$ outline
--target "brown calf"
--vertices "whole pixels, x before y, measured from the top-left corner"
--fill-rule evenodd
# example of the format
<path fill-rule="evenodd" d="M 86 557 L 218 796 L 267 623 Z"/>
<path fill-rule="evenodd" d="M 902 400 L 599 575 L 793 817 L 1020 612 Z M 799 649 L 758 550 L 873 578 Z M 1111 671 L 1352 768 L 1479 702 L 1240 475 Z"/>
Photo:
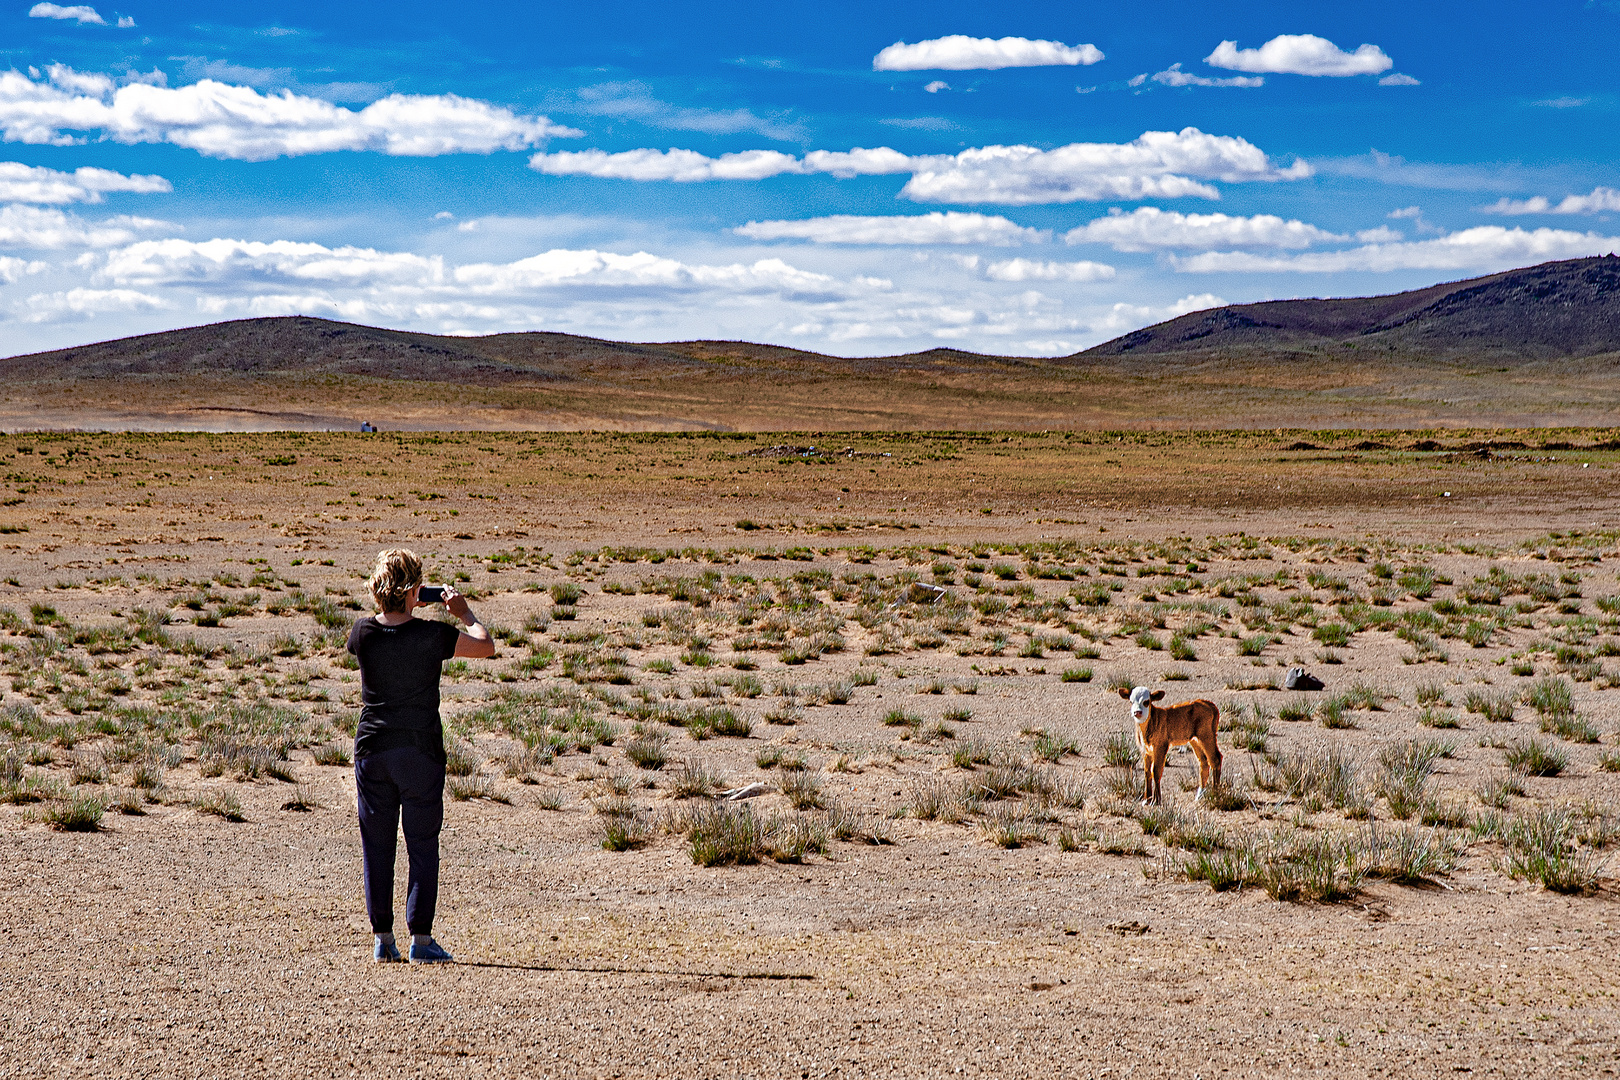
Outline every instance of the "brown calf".
<path fill-rule="evenodd" d="M 1205 788 L 1220 783 L 1222 756 L 1217 744 L 1218 708 L 1212 701 L 1199 699 L 1165 707 L 1152 704 L 1164 696 L 1164 690 L 1150 691 L 1144 686 L 1129 690 L 1121 687 L 1118 694 L 1130 702 L 1136 725 L 1144 772 L 1144 804 L 1161 802 L 1161 779 L 1169 749 L 1172 745 L 1190 745 L 1199 761 L 1200 774 L 1197 798 L 1201 798 Z"/>

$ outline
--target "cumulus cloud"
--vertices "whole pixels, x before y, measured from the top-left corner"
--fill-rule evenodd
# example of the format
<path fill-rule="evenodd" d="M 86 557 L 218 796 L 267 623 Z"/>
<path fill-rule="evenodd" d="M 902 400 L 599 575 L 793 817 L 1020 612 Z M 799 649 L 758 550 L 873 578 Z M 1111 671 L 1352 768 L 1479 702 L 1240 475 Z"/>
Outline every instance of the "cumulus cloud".
<path fill-rule="evenodd" d="M 1186 214 L 1153 207 L 1141 207 L 1127 214 L 1116 207 L 1108 215 L 1071 230 L 1063 237 L 1068 244 L 1107 243 L 1116 250 L 1133 252 L 1167 248 L 1255 247 L 1304 248 L 1319 243 L 1346 240 L 1345 236 L 1329 232 L 1298 220 L 1286 220 L 1275 215 L 1231 216 L 1224 214 Z"/>
<path fill-rule="evenodd" d="M 1048 150 L 1027 146 L 992 146 L 966 150 L 952 157 L 916 158 L 912 178 L 900 195 L 917 201 L 1016 205 L 1184 197 L 1219 198 L 1217 189 L 1199 180 L 1272 181 L 1309 177 L 1311 168 L 1303 160 L 1286 169 L 1278 168 L 1261 149 L 1239 137 L 1209 135 L 1190 127 L 1177 132 L 1147 132 L 1130 143 L 1077 143 Z"/>
<path fill-rule="evenodd" d="M 531 148 L 551 138 L 581 134 L 541 116 L 521 116 L 505 107 L 453 95 L 390 95 L 356 111 L 286 90 L 274 95 L 209 79 L 175 88 L 139 81 L 116 87 L 111 77 L 53 65 L 41 79 L 13 71 L 0 73 L 0 132 L 7 141 L 54 145 L 73 145 L 92 132 L 119 143 L 171 143 L 217 158 L 257 160 L 345 150 L 381 152 L 398 156 L 429 156 Z"/>
<path fill-rule="evenodd" d="M 1178 87 L 1191 86 L 1216 87 L 1258 88 L 1264 85 L 1264 77 L 1252 76 L 1242 76 L 1214 78 L 1183 72 L 1179 62 L 1167 69 L 1150 76 L 1153 81 L 1167 86 Z M 1147 80 L 1133 80 L 1133 85 L 1139 85 Z"/>
<path fill-rule="evenodd" d="M 48 264 L 42 261 L 33 261 L 11 256 L 0 256 L 0 283 L 13 284 L 26 275 L 36 274 L 48 269 Z"/>
<path fill-rule="evenodd" d="M 1087 328 L 1095 333 L 1111 337 L 1195 311 L 1224 306 L 1228 302 L 1213 293 L 1191 294 L 1166 306 L 1136 305 L 1117 302 L 1106 315 L 1090 323 Z"/>
<path fill-rule="evenodd" d="M 1383 76 L 1377 81 L 1380 86 L 1414 86 L 1421 85 L 1420 80 L 1402 73 L 1394 73 Z"/>
<path fill-rule="evenodd" d="M 108 192 L 165 193 L 172 191 L 171 183 L 160 175 L 126 175 L 100 168 L 82 167 L 71 173 L 14 162 L 0 162 L 0 202 L 45 204 L 100 203 Z"/>
<path fill-rule="evenodd" d="M 84 5 L 63 6 L 53 3 L 37 3 L 28 12 L 29 17 L 76 21 L 80 24 L 107 25 L 105 19 L 92 7 Z"/>
<path fill-rule="evenodd" d="M 0 208 L 0 248 L 30 250 L 81 247 L 100 248 L 127 243 L 143 232 L 168 227 L 169 223 L 153 219 L 119 216 L 96 222 L 88 222 L 60 210 L 13 204 Z"/>
<path fill-rule="evenodd" d="M 1494 204 L 1479 208 L 1482 212 L 1505 215 L 1552 214 L 1592 214 L 1605 212 L 1620 211 L 1620 190 L 1599 186 L 1587 195 L 1568 195 L 1554 205 L 1546 196 L 1537 196 L 1523 200 L 1512 200 L 1504 197 Z"/>
<path fill-rule="evenodd" d="M 69 290 L 31 295 L 24 301 L 21 319 L 25 322 L 54 322 L 72 318 L 85 319 L 104 313 L 120 313 L 146 309 L 163 309 L 170 306 L 163 298 L 127 289 L 91 289 L 79 287 Z"/>
<path fill-rule="evenodd" d="M 1552 260 L 1576 258 L 1620 252 L 1620 238 L 1546 228 L 1531 231 L 1497 226 L 1478 226 L 1429 240 L 1370 244 L 1343 251 L 1310 253 L 1288 256 L 1266 256 L 1244 252 L 1209 252 L 1187 257 L 1172 257 L 1172 264 L 1182 272 L 1284 272 L 1327 273 L 1350 271 L 1382 272 L 1400 270 L 1500 270 Z"/>
<path fill-rule="evenodd" d="M 873 59 L 873 71 L 950 70 L 993 70 L 1016 67 L 1092 65 L 1104 59 L 1104 54 L 1090 43 L 1071 46 L 1055 41 L 1010 37 L 998 39 L 976 38 L 963 35 L 952 35 L 910 44 L 898 42 L 880 51 Z"/>
<path fill-rule="evenodd" d="M 950 90 L 951 88 L 949 84 L 941 80 L 934 80 L 925 85 L 923 89 L 927 92 L 932 94 L 937 93 L 943 90 Z"/>
<path fill-rule="evenodd" d="M 1077 143 L 1048 150 L 1022 145 L 973 148 L 954 155 L 908 156 L 887 147 L 840 152 L 812 151 L 800 159 L 776 151 L 754 150 L 711 158 L 693 151 L 641 149 L 616 153 L 595 150 L 535 154 L 529 165 L 542 173 L 654 181 L 756 180 L 783 174 L 828 173 L 841 177 L 911 173 L 899 196 L 918 202 L 1024 205 L 1122 199 L 1198 197 L 1217 200 L 1219 192 L 1204 180 L 1235 182 L 1292 180 L 1309 176 L 1313 170 L 1304 160 L 1281 169 L 1259 148 L 1239 137 L 1208 135 L 1192 127 L 1176 132 L 1147 132 L 1130 143 Z"/>
<path fill-rule="evenodd" d="M 1031 260 L 1023 257 L 989 263 L 985 268 L 985 276 L 992 280 L 1008 282 L 1037 281 L 1041 280 L 1052 281 L 1087 282 L 1111 280 L 1116 276 L 1115 268 L 1106 264 L 1083 260 L 1070 262 Z"/>
<path fill-rule="evenodd" d="M 315 284 L 389 290 L 400 296 L 444 300 L 498 295 L 513 296 L 562 287 L 605 289 L 652 289 L 681 292 L 715 289 L 736 293 L 761 292 L 795 295 L 835 296 L 871 287 L 871 282 L 844 282 L 827 275 L 802 270 L 776 258 L 724 265 L 692 264 L 639 251 L 631 254 L 586 250 L 555 249 L 510 263 L 448 264 L 442 257 L 347 246 L 333 248 L 315 243 L 287 241 L 263 242 L 221 238 L 199 241 L 167 238 L 129 244 L 84 264 L 93 268 L 93 283 L 143 287 L 184 284 L 232 284 L 242 287 L 275 286 L 279 283 Z"/>
<path fill-rule="evenodd" d="M 1203 61 L 1210 66 L 1253 73 L 1270 73 L 1336 77 L 1380 74 L 1393 66 L 1393 60 L 1376 45 L 1362 44 L 1352 54 L 1341 50 L 1332 42 L 1314 35 L 1279 35 L 1256 49 L 1238 49 L 1236 41 L 1223 41 Z"/>
<path fill-rule="evenodd" d="M 548 175 L 589 177 L 646 181 L 696 182 L 714 180 L 758 180 L 786 173 L 807 172 L 799 158 L 778 151 L 760 150 L 736 152 L 712 158 L 694 151 L 672 148 L 666 151 L 642 149 L 611 153 L 596 149 L 534 154 L 529 161 L 530 167 Z"/>
<path fill-rule="evenodd" d="M 795 221 L 751 221 L 733 230 L 737 234 L 757 240 L 800 239 L 826 244 L 902 245 L 979 244 L 1008 245 L 1041 241 L 1048 235 L 1041 230 L 1020 226 L 1004 217 L 951 211 L 908 216 L 868 216 L 838 215 Z"/>

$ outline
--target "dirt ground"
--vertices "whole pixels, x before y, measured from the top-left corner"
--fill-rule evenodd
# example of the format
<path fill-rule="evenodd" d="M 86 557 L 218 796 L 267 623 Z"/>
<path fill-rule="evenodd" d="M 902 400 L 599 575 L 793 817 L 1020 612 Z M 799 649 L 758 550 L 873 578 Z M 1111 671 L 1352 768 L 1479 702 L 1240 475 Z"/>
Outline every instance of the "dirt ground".
<path fill-rule="evenodd" d="M 1613 430 L 1063 435 L 80 434 L 0 436 L 0 845 L 0 1076 L 693 1076 L 1613 1075 L 1620 1059 L 1616 909 L 1620 800 L 1620 506 Z M 340 645 L 378 547 L 418 549 L 437 580 L 456 580 L 503 642 L 495 659 L 446 667 L 444 715 L 455 753 L 436 934 L 458 961 L 443 967 L 373 966 L 361 898 L 351 770 L 339 761 L 359 695 Z M 1165 813 L 1135 805 L 1128 712 L 1113 685 L 1140 684 L 1220 706 L 1228 801 L 1196 804 L 1193 755 L 1171 753 Z M 698 864 L 693 841 L 721 791 L 759 782 L 765 794 L 723 807 L 759 830 L 742 863 Z M 1507 760 L 1532 748 L 1563 760 L 1555 775 L 1526 775 Z M 1318 694 L 1273 690 L 1296 665 L 1324 678 Z M 1214 889 L 1197 859 L 1252 856 Z M 1426 746 L 1421 776 L 1397 769 Z"/>

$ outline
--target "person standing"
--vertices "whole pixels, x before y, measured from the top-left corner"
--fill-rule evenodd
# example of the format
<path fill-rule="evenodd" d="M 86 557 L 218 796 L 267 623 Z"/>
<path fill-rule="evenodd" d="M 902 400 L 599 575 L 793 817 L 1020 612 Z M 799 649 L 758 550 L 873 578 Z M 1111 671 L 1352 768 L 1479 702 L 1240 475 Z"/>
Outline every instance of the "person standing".
<path fill-rule="evenodd" d="M 393 890 L 397 832 L 403 827 L 409 866 L 406 919 L 412 940 L 407 954 L 411 963 L 449 962 L 454 958 L 431 937 L 437 899 L 446 757 L 439 710 L 441 663 L 453 657 L 484 658 L 494 656 L 495 644 L 464 598 L 450 586 L 441 587 L 443 605 L 467 627 L 464 631 L 443 622 L 414 618 L 413 609 L 434 601 L 424 599 L 421 558 L 405 548 L 380 551 L 369 585 L 379 612 L 356 621 L 346 647 L 357 658 L 361 679 L 362 704 L 353 753 L 367 910 L 374 936 L 374 961 L 388 962 L 402 959 L 394 935 Z"/>

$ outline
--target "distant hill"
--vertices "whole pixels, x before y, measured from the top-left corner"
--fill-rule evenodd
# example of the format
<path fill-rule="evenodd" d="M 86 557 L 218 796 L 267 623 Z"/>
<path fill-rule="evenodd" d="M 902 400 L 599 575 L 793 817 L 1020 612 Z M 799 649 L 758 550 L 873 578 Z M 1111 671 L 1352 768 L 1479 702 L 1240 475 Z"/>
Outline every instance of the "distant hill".
<path fill-rule="evenodd" d="M 1085 358 L 1140 357 L 1165 354 L 1214 353 L 1261 349 L 1270 352 L 1349 345 L 1424 360 L 1522 361 L 1585 357 L 1620 351 L 1620 257 L 1610 256 L 1555 262 L 1388 296 L 1346 299 L 1302 299 L 1229 306 L 1196 312 L 1133 332 L 1078 354 Z"/>
<path fill-rule="evenodd" d="M 240 320 L 0 359 L 0 430 L 103 428 L 243 430 L 344 428 L 368 419 L 390 428 L 709 430 L 889 430 L 1219 427 L 1389 427 L 1610 425 L 1620 413 L 1620 257 L 1558 262 L 1384 297 L 1263 302 L 1195 312 L 1066 357 L 1036 359 L 984 355 L 948 349 L 853 360 L 771 345 L 716 340 L 635 345 L 547 331 L 453 338 L 299 316 Z"/>
<path fill-rule="evenodd" d="M 302 316 L 238 320 L 114 340 L 0 360 L 0 373 L 8 382 L 47 379 L 121 379 L 157 376 L 249 377 L 282 374 L 302 376 L 339 375 L 388 380 L 427 381 L 481 386 L 542 383 L 599 377 L 661 376 L 710 369 L 715 363 L 750 368 L 829 372 L 870 371 L 892 366 L 965 368 L 993 358 L 942 348 L 898 357 L 847 359 L 783 347 L 742 342 L 700 341 L 659 344 L 622 343 L 554 332 L 509 333 L 475 337 L 447 336 L 385 329 Z M 994 358 L 1004 363 L 1028 364 L 1023 358 Z"/>

